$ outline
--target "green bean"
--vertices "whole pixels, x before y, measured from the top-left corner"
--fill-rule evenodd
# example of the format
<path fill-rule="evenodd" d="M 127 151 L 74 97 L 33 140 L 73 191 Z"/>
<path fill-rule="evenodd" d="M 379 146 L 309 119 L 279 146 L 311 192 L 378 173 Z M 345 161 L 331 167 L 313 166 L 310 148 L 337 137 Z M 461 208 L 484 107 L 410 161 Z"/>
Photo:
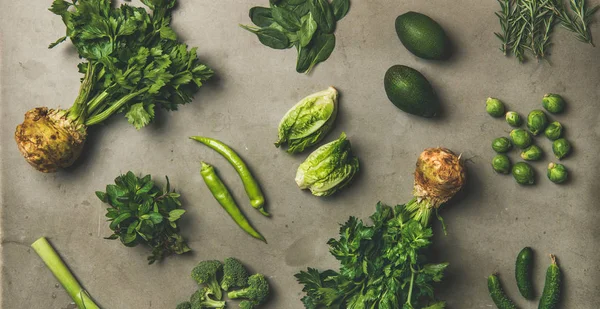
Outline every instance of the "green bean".
<path fill-rule="evenodd" d="M 197 136 L 193 136 L 189 138 L 202 143 L 216 151 L 226 158 L 238 173 L 242 181 L 247 194 L 250 200 L 251 205 L 261 213 L 266 216 L 270 216 L 268 212 L 264 208 L 265 199 L 258 183 L 244 162 L 233 149 L 218 140 L 206 137 Z"/>
<path fill-rule="evenodd" d="M 234 199 L 225 185 L 216 173 L 214 167 L 204 162 L 201 162 L 202 166 L 200 172 L 207 186 L 215 198 L 236 223 L 246 232 L 253 237 L 263 241 L 266 243 L 266 239 L 257 231 L 253 228 L 236 204 Z"/>

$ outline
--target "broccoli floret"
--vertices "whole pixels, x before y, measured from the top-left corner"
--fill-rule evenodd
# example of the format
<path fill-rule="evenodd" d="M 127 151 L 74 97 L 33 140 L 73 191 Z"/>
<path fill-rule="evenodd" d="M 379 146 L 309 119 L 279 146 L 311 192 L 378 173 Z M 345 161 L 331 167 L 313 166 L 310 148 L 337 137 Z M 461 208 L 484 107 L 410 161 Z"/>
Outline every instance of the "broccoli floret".
<path fill-rule="evenodd" d="M 219 272 L 221 271 L 223 266 L 220 261 L 214 260 L 210 260 L 206 261 L 201 261 L 192 271 L 191 276 L 199 285 L 206 284 L 210 290 L 217 300 L 222 300 L 222 293 L 221 288 L 219 284 L 218 277 Z"/>
<path fill-rule="evenodd" d="M 247 300 L 244 300 L 239 303 L 239 305 L 240 309 L 253 309 L 257 307 L 257 304 L 255 302 Z"/>
<path fill-rule="evenodd" d="M 234 258 L 227 258 L 224 262 L 223 271 L 224 275 L 221 284 L 221 288 L 227 292 L 230 288 L 243 288 L 247 286 L 248 278 L 248 273 L 243 264 L 238 260 Z"/>
<path fill-rule="evenodd" d="M 269 294 L 269 286 L 268 282 L 265 277 L 261 274 L 256 274 L 249 277 L 248 282 L 248 287 L 240 290 L 232 291 L 228 293 L 228 297 L 232 299 L 236 299 L 241 298 L 253 301 L 255 304 L 259 304 L 265 301 Z"/>
<path fill-rule="evenodd" d="M 191 309 L 191 303 L 187 301 L 181 303 L 176 306 L 176 309 Z"/>
<path fill-rule="evenodd" d="M 227 302 L 223 301 L 212 300 L 209 296 L 213 294 L 210 289 L 206 287 L 202 287 L 191 296 L 190 301 L 191 306 L 190 309 L 218 308 L 220 309 L 225 308 Z"/>

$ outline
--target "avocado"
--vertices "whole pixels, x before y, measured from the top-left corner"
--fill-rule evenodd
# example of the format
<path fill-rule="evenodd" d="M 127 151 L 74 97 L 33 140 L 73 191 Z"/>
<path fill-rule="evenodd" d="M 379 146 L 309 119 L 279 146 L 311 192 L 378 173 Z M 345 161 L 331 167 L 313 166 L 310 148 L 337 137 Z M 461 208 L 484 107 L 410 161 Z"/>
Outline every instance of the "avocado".
<path fill-rule="evenodd" d="M 418 71 L 409 67 L 401 65 L 396 65 L 389 68 L 386 73 L 384 79 L 384 84 L 386 93 L 390 101 L 397 107 L 403 111 L 411 114 L 428 118 L 434 117 L 439 111 L 439 102 L 437 96 L 428 80 Z"/>
<path fill-rule="evenodd" d="M 395 28 L 398 36 L 403 45 L 412 53 L 417 56 L 425 59 L 436 60 L 443 60 L 449 58 L 451 54 L 451 46 L 450 41 L 442 27 L 435 21 L 429 17 L 423 14 L 411 11 L 397 17 L 395 23 Z"/>

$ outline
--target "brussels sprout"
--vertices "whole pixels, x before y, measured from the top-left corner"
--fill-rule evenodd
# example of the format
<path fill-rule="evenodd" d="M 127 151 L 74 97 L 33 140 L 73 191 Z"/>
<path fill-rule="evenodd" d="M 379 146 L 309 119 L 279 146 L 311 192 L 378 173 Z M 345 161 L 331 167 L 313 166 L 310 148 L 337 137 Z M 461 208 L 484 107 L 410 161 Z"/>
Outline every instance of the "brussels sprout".
<path fill-rule="evenodd" d="M 509 139 L 505 137 L 500 137 L 493 140 L 492 145 L 493 150 L 497 152 L 498 153 L 505 153 L 509 151 L 512 147 L 512 145 Z"/>
<path fill-rule="evenodd" d="M 571 144 L 566 139 L 562 138 L 561 138 L 554 141 L 552 147 L 553 151 L 555 155 L 559 160 L 563 158 L 570 153 L 571 149 Z"/>
<path fill-rule="evenodd" d="M 564 100 L 560 95 L 556 94 L 546 94 L 543 99 L 542 104 L 545 109 L 549 112 L 555 114 L 563 112 L 565 106 L 565 102 Z"/>
<path fill-rule="evenodd" d="M 499 117 L 503 116 L 505 112 L 505 108 L 503 103 L 499 100 L 494 98 L 488 98 L 486 101 L 486 109 L 487 113 L 493 117 Z"/>
<path fill-rule="evenodd" d="M 517 183 L 524 185 L 531 185 L 535 183 L 535 173 L 532 167 L 527 163 L 523 162 L 519 162 L 512 166 L 512 174 Z"/>
<path fill-rule="evenodd" d="M 558 184 L 559 183 L 565 182 L 568 176 L 568 173 L 564 165 L 560 164 L 550 163 L 548 166 L 547 173 L 547 177 L 553 182 Z"/>
<path fill-rule="evenodd" d="M 536 145 L 531 145 L 522 151 L 521 156 L 522 159 L 529 161 L 536 161 L 541 159 L 543 155 L 543 150 L 542 152 L 541 148 Z"/>
<path fill-rule="evenodd" d="M 528 147 L 532 144 L 532 137 L 530 133 L 523 129 L 515 129 L 510 132 L 510 136 L 512 141 L 512 144 L 518 148 L 523 149 L 527 148 Z"/>
<path fill-rule="evenodd" d="M 521 117 L 518 113 L 513 111 L 510 111 L 506 113 L 506 121 L 509 125 L 513 127 L 517 127 L 521 126 L 522 122 L 522 118 Z"/>
<path fill-rule="evenodd" d="M 536 136 L 540 133 L 544 131 L 548 124 L 548 120 L 545 113 L 541 110 L 533 110 L 533 111 L 529 113 L 527 120 L 527 126 L 528 128 L 534 136 Z"/>
<path fill-rule="evenodd" d="M 316 196 L 328 196 L 340 190 L 348 185 L 359 170 L 359 159 L 352 154 L 350 141 L 347 140 L 345 133 L 342 133 L 339 139 L 324 145 L 312 152 L 302 164 L 298 168 L 295 180 L 298 185 L 301 189 L 310 189 L 311 193 Z"/>
<path fill-rule="evenodd" d="M 502 174 L 506 174 L 510 173 L 511 169 L 511 164 L 510 160 L 507 155 L 503 154 L 498 154 L 493 158 L 492 162 L 492 166 L 495 171 Z"/>
<path fill-rule="evenodd" d="M 556 121 L 549 124 L 544 133 L 547 138 L 553 141 L 556 140 L 561 137 L 563 128 L 561 124 Z"/>
<path fill-rule="evenodd" d="M 314 145 L 324 138 L 326 134 L 330 131 L 336 118 L 337 112 L 338 93 L 335 88 L 330 87 L 326 90 L 315 93 L 304 98 L 288 111 L 281 120 L 278 130 L 278 139 L 274 146 L 278 147 L 284 144 L 288 146 L 287 153 L 298 153 L 303 151 L 307 148 Z"/>

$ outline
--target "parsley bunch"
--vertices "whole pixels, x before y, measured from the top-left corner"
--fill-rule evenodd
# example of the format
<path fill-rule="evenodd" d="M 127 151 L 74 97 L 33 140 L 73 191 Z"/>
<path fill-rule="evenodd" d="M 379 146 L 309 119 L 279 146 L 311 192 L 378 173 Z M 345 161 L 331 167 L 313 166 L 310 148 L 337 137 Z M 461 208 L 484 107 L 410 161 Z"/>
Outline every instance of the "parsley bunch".
<path fill-rule="evenodd" d="M 448 263 L 430 264 L 421 251 L 431 244 L 432 229 L 411 218 L 412 214 L 402 205 L 391 207 L 378 203 L 376 211 L 371 217 L 373 225 L 365 225 L 362 220 L 352 217 L 340 228 L 340 238 L 329 240 L 330 253 L 342 264 L 339 271 L 327 270 L 322 272 L 316 269 L 310 268 L 295 275 L 299 283 L 304 285 L 303 291 L 308 294 L 302 299 L 306 309 L 327 308 L 369 308 L 410 309 L 415 308 L 440 309 L 445 307 L 445 303 L 435 301 L 433 283 L 441 281 Z"/>
<path fill-rule="evenodd" d="M 95 192 L 99 199 L 110 205 L 106 214 L 110 223 L 109 227 L 114 233 L 106 239 L 120 239 L 125 246 L 133 247 L 141 243 L 149 245 L 152 249 L 152 253 L 148 258 L 149 264 L 159 261 L 164 257 L 174 253 L 181 254 L 191 250 L 179 233 L 177 222 L 185 212 L 181 207 L 180 194 L 171 189 L 168 177 L 165 187 L 161 189 L 153 182 L 150 174 L 140 178 L 130 171 L 126 174 L 118 176 L 115 180 L 115 184 L 106 185 L 106 192 L 99 191 Z"/>

